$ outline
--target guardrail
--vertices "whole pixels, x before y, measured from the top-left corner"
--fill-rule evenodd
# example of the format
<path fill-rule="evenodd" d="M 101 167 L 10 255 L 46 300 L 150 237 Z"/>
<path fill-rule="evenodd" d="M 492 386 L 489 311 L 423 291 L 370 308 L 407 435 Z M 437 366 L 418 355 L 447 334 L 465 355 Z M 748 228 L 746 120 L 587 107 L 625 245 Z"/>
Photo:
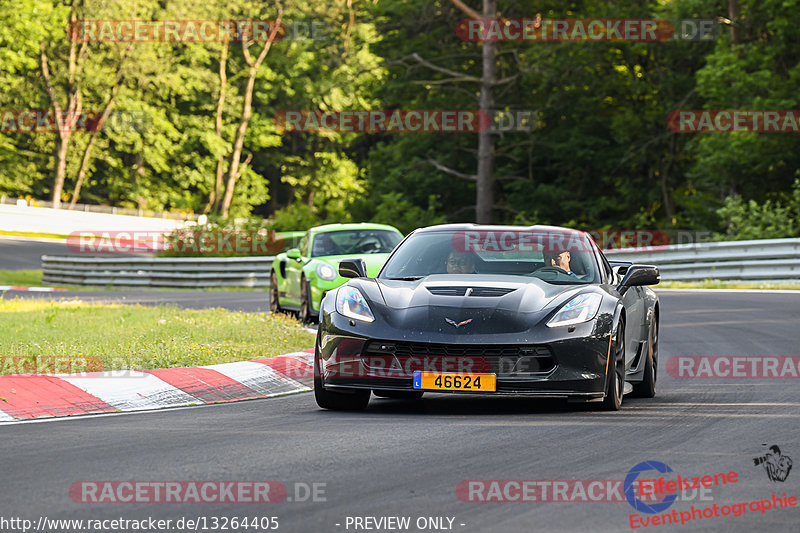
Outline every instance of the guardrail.
<path fill-rule="evenodd" d="M 196 221 L 202 225 L 208 220 L 206 215 L 191 213 L 177 213 L 144 209 L 124 208 L 91 204 L 76 203 L 74 207 L 70 207 L 69 202 L 62 202 L 62 211 L 85 212 L 132 216 L 154 218 L 163 218 L 175 220 L 183 220 Z M 31 207 L 52 208 L 53 204 L 51 201 L 32 199 L 11 198 L 4 195 L 0 195 L 0 205 L 13 205 L 19 207 Z"/>
<path fill-rule="evenodd" d="M 53 284 L 130 287 L 173 287 L 194 288 L 228 286 L 253 287 L 268 287 L 273 256 L 235 257 L 199 257 L 183 258 L 42 256 L 43 282 Z M 717 242 L 663 246 L 646 249 L 631 249 L 609 250 L 605 252 L 609 259 L 658 265 L 664 281 L 698 281 L 707 279 L 761 281 L 787 281 L 800 280 L 800 238 L 787 239 Z"/>
<path fill-rule="evenodd" d="M 800 238 L 784 239 L 713 242 L 664 246 L 647 249 L 631 249 L 609 250 L 604 252 L 610 260 L 627 261 L 658 265 L 663 281 L 699 281 L 707 279 L 724 280 L 768 281 L 793 281 L 800 280 Z"/>
<path fill-rule="evenodd" d="M 92 257 L 54 256 L 44 255 L 42 259 L 43 282 L 48 284 L 127 287 L 152 287 L 197 288 L 229 286 L 244 287 L 268 287 L 274 256 L 236 257 L 160 258 L 146 257 L 120 257 L 114 258 Z"/>

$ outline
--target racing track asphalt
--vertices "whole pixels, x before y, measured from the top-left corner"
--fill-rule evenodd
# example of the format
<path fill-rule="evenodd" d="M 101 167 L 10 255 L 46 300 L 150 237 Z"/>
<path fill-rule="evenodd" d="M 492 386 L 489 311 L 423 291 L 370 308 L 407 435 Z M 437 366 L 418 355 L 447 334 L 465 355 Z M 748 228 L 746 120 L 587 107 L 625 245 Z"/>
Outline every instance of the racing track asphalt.
<path fill-rule="evenodd" d="M 319 411 L 311 394 L 191 408 L 0 426 L 0 469 L 3 473 L 0 517 L 111 519 L 256 516 L 279 516 L 279 531 L 344 531 L 347 516 L 411 516 L 446 516 L 455 517 L 454 530 L 463 532 L 600 531 L 629 531 L 632 508 L 627 502 L 593 503 L 471 503 L 460 501 L 455 493 L 459 481 L 470 479 L 562 480 L 567 479 L 623 479 L 632 467 L 643 460 L 663 461 L 685 477 L 736 471 L 739 482 L 714 491 L 714 501 L 677 501 L 674 510 L 759 500 L 776 493 L 800 496 L 800 472 L 796 466 L 784 483 L 770 482 L 763 468 L 752 463 L 772 443 L 796 461 L 800 460 L 800 390 L 797 380 L 678 380 L 663 372 L 667 358 L 682 355 L 798 355 L 800 295 L 782 294 L 662 292 L 661 369 L 658 396 L 652 400 L 626 398 L 621 412 L 605 413 L 566 407 L 560 403 L 484 397 L 457 397 L 429 394 L 420 402 L 375 399 L 362 414 Z M 77 504 L 67 495 L 71 483 L 82 480 L 277 480 L 293 491 L 293 483 L 325 483 L 325 501 L 264 504 Z M 761 513 L 749 511 L 740 517 L 712 518 L 681 526 L 648 527 L 660 531 L 797 531 L 798 507 Z M 204 293 L 222 299 L 247 300 L 252 293 Z"/>
<path fill-rule="evenodd" d="M 80 253 L 69 248 L 65 240 L 20 238 L 5 236 L 0 236 L 0 270 L 36 270 L 41 269 L 41 255 L 59 255 L 88 257 L 86 253 Z M 115 254 L 115 257 L 147 256 L 150 254 Z"/>

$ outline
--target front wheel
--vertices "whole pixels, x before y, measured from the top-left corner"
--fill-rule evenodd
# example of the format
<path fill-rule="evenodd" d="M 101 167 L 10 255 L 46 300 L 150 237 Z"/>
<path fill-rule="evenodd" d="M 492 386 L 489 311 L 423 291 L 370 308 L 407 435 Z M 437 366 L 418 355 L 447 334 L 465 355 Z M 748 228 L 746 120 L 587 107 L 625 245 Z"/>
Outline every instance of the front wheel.
<path fill-rule="evenodd" d="M 339 411 L 358 411 L 366 408 L 370 399 L 370 390 L 366 389 L 351 389 L 345 392 L 335 392 L 326 390 L 323 385 L 319 367 L 320 362 L 318 352 L 316 353 L 314 364 L 314 393 L 316 402 L 320 408 Z"/>
<path fill-rule="evenodd" d="M 653 398 L 656 393 L 656 388 L 658 361 L 658 319 L 654 318 L 649 334 L 650 333 L 648 354 L 645 365 L 644 374 L 642 382 L 633 385 L 633 392 L 636 397 L 647 398 Z"/>
<path fill-rule="evenodd" d="M 612 338 L 608 364 L 608 376 L 606 388 L 606 395 L 601 408 L 606 411 L 616 411 L 620 409 L 623 401 L 625 364 L 624 353 L 624 324 L 621 320 L 616 331 L 615 339 Z"/>

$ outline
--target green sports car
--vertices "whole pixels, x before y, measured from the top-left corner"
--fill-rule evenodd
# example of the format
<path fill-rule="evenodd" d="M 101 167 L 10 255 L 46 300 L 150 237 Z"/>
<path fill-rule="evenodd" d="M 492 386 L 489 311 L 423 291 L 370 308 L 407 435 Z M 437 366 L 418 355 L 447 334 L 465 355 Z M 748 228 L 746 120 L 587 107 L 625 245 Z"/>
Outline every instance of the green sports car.
<path fill-rule="evenodd" d="M 365 261 L 368 276 L 375 277 L 396 245 L 403 239 L 402 234 L 392 226 L 368 223 L 355 224 L 334 224 L 315 227 L 307 231 L 300 241 L 299 248 L 292 248 L 276 256 L 272 268 L 270 283 L 270 310 L 275 313 L 287 310 L 296 311 L 303 322 L 314 320 L 319 314 L 320 304 L 326 292 L 336 288 L 348 280 L 338 275 L 339 262 L 343 259 L 358 257 Z"/>

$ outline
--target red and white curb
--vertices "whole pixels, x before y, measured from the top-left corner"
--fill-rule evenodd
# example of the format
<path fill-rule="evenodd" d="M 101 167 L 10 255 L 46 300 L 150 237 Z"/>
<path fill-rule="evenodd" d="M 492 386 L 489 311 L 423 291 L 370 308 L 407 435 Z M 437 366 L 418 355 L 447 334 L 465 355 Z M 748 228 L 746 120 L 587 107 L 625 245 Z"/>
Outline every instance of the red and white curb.
<path fill-rule="evenodd" d="M 0 376 L 0 422 L 10 422 L 30 419 L 157 409 L 270 397 L 312 390 L 313 380 L 313 349 L 259 360 L 219 364 L 206 366 L 132 371 L 93 372 L 80 374 L 25 375 L 20 374 Z"/>
<path fill-rule="evenodd" d="M 41 287 L 34 287 L 14 286 L 0 285 L 0 291 L 18 291 L 41 292 L 46 292 L 65 291 L 68 290 L 63 288 Z"/>

